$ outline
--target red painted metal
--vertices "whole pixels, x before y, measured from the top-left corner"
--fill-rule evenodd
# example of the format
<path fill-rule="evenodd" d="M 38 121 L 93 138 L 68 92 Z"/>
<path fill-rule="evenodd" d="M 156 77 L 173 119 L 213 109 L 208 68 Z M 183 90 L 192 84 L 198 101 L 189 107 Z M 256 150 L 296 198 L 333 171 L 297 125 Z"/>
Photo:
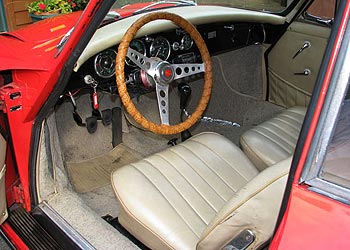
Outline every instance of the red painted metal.
<path fill-rule="evenodd" d="M 30 143 L 33 123 L 38 112 L 48 97 L 57 82 L 60 72 L 68 57 L 86 29 L 88 24 L 101 2 L 97 0 L 91 0 L 83 15 L 80 19 L 81 11 L 38 22 L 23 29 L 0 36 L 0 70 L 13 70 L 13 82 L 0 89 L 0 99 L 3 104 L 0 108 L 7 114 L 13 146 L 16 158 L 16 164 L 9 165 L 6 177 L 7 185 L 7 199 L 10 204 L 17 202 L 23 203 L 24 207 L 28 210 L 30 209 L 29 180 L 29 163 Z M 306 140 L 293 185 L 288 207 L 270 249 L 350 249 L 350 244 L 346 237 L 341 240 L 342 233 L 350 231 L 350 212 L 349 207 L 321 195 L 308 191 L 304 185 L 298 184 L 298 180 L 303 167 L 314 132 L 332 73 L 345 27 L 349 17 L 349 0 L 346 7 L 347 11 L 342 21 L 342 27 L 337 37 L 337 42 L 332 53 L 332 58 L 328 68 L 309 133 Z M 6 234 L 16 245 L 17 249 L 28 249 L 6 222 L 1 227 Z M 124 18 L 130 16 L 135 11 L 148 5 L 150 3 L 142 3 L 115 10 Z M 56 56 L 57 51 L 56 46 L 63 36 L 75 25 L 75 30 L 67 42 L 60 55 Z M 20 92 L 20 97 L 11 100 L 11 94 Z M 326 225 L 333 225 L 329 230 L 324 230 Z M 11 157 L 7 156 L 7 163 Z M 14 170 L 18 167 L 18 173 Z"/>
<path fill-rule="evenodd" d="M 69 55 L 79 40 L 86 28 L 89 21 L 101 3 L 100 1 L 90 1 L 91 3 L 85 8 L 85 13 L 91 13 L 81 16 L 82 12 L 76 12 L 41 21 L 16 31 L 0 35 L 0 71 L 5 70 L 12 70 L 13 74 L 13 83 L 7 85 L 0 90 L 0 107 L 8 116 L 8 121 L 14 148 L 20 183 L 23 189 L 23 205 L 28 211 L 30 207 L 29 182 L 29 173 L 28 169 L 31 135 L 33 122 L 38 112 L 51 92 L 56 83 L 62 68 Z M 56 56 L 57 51 L 56 47 L 62 38 L 72 27 L 76 27 L 59 56 Z M 115 11 L 122 11 L 123 17 L 130 16 L 136 10 L 150 4 L 148 3 L 143 3 L 133 6 L 129 6 L 122 10 L 118 9 Z M 13 190 L 6 190 L 11 202 L 19 198 Z M 20 97 L 14 100 L 10 99 L 11 94 L 19 91 Z M 17 107 L 19 108 L 13 111 Z"/>
<path fill-rule="evenodd" d="M 116 9 L 116 13 L 117 11 L 121 16 L 123 18 L 133 15 L 134 12 L 139 10 L 147 6 L 149 6 L 156 2 L 146 2 L 144 3 L 139 3 L 127 5 L 120 9 Z M 159 4 L 155 6 L 150 7 L 149 10 L 160 8 L 172 7 L 176 6 L 174 4 L 170 3 L 166 4 Z"/>
<path fill-rule="evenodd" d="M 349 207 L 332 199 L 307 190 L 307 185 L 298 183 L 315 131 L 333 72 L 345 31 L 345 28 L 348 24 L 350 12 L 350 1 L 347 1 L 345 9 L 337 35 L 323 82 L 322 87 L 311 124 L 297 168 L 292 187 L 288 205 L 282 221 L 277 231 L 270 247 L 271 250 L 284 249 L 350 249 L 350 242 L 345 235 L 350 231 L 350 211 Z"/>
<path fill-rule="evenodd" d="M 273 242 L 269 248 L 270 250 L 283 249 L 283 250 L 306 249 L 328 250 L 333 249 L 350 249 L 350 242 L 347 235 L 350 230 L 350 211 L 349 206 L 343 204 L 324 196 L 307 190 L 305 186 L 301 185 L 292 189 L 290 203 L 283 222 Z"/>
<path fill-rule="evenodd" d="M 53 57 L 57 51 L 56 46 L 64 35 L 75 25 L 82 12 L 73 12 L 75 13 L 59 16 L 51 19 L 47 19 L 33 24 L 19 30 L 0 35 L 0 56 L 2 59 L 0 63 L 0 70 L 14 69 L 33 70 L 38 70 L 47 71 L 53 62 L 58 61 Z"/>
<path fill-rule="evenodd" d="M 79 41 L 88 24 L 101 3 L 101 1 L 95 0 L 91 0 L 85 11 L 85 15 L 81 16 L 82 12 L 77 12 L 41 21 L 16 31 L 0 34 L 0 71 L 8 70 L 12 71 L 13 82 L 3 87 L 3 78 L 0 79 L 0 108 L 7 115 L 10 131 L 6 131 L 10 134 L 13 147 L 15 159 L 12 159 L 11 151 L 7 149 L 6 198 L 9 205 L 16 203 L 20 203 L 24 206 L 26 210 L 30 211 L 29 162 L 30 148 L 32 128 L 36 115 L 48 97 L 57 82 L 60 72 L 73 49 Z M 18 249 L 29 249 L 12 229 L 8 223 L 4 223 L 1 228 Z M 76 27 L 59 55 L 56 47 L 62 38 L 72 27 Z M 128 7 L 121 11 L 123 17 L 131 16 L 134 11 L 149 4 L 143 3 L 133 7 Z M 12 98 L 14 93 L 16 93 L 16 98 Z"/>
<path fill-rule="evenodd" d="M 6 235 L 12 243 L 15 246 L 17 250 L 27 250 L 29 249 L 25 243 L 22 240 L 11 227 L 11 226 L 6 222 L 0 226 L 2 230 Z"/>
<path fill-rule="evenodd" d="M 20 183 L 23 189 L 23 206 L 30 211 L 29 176 L 29 167 L 30 144 L 33 123 L 38 112 L 48 97 L 56 83 L 62 68 L 71 52 L 80 39 L 88 25 L 87 25 L 93 14 L 98 8 L 100 1 L 92 1 L 86 8 L 86 13 L 91 13 L 92 15 L 85 15 L 76 23 L 77 19 L 81 13 L 74 13 L 71 15 L 64 15 L 55 19 L 42 21 L 32 25 L 28 28 L 17 31 L 4 36 L 0 36 L 0 57 L 5 59 L 0 61 L 0 70 L 12 69 L 13 83 L 7 85 L 1 88 L 0 96 L 2 103 L 2 107 L 7 115 L 17 165 Z M 61 38 L 74 24 L 75 30 L 58 57 L 54 55 L 58 52 L 55 47 Z M 15 99 L 11 99 L 11 94 L 19 91 L 20 97 Z M 65 28 L 58 28 L 64 23 Z M 42 36 L 37 34 L 42 32 Z"/>

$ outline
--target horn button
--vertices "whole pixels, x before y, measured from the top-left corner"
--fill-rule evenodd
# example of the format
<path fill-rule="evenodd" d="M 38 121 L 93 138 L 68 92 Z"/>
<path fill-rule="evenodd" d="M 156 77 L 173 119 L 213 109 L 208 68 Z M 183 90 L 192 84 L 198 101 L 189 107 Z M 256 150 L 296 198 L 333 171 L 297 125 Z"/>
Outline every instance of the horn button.
<path fill-rule="evenodd" d="M 156 81 L 161 84 L 166 85 L 170 84 L 173 80 L 175 75 L 174 70 L 170 63 L 169 63 L 165 61 L 161 61 L 163 62 L 159 62 L 156 67 Z"/>

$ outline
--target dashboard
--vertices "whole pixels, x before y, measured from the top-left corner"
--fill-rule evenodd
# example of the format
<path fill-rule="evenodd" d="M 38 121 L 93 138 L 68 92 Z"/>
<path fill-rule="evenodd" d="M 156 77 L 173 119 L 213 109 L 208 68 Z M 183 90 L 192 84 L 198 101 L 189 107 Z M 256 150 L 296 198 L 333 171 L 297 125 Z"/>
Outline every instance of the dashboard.
<path fill-rule="evenodd" d="M 190 35 L 180 28 L 176 28 L 165 31 L 142 36 L 134 39 L 130 43 L 131 48 L 148 57 L 156 57 L 174 64 L 189 63 L 201 63 L 201 57 L 197 47 Z M 271 26 L 258 23 L 233 23 L 224 22 L 212 24 L 197 25 L 198 30 L 202 36 L 208 48 L 211 55 L 213 55 L 231 50 L 237 49 L 257 43 L 264 43 L 268 38 L 266 31 Z M 87 87 L 84 78 L 87 74 L 92 77 L 100 89 L 108 91 L 112 93 L 117 93 L 115 79 L 115 61 L 117 54 L 119 44 L 115 45 L 103 50 L 92 56 L 82 64 L 78 71 L 73 73 L 70 84 L 68 86 L 68 90 Z M 125 75 L 128 88 L 133 88 L 138 87 L 143 88 L 141 71 L 128 57 L 125 61 Z M 194 79 L 199 77 L 200 75 L 190 77 Z M 192 79 L 183 79 L 190 82 Z"/>

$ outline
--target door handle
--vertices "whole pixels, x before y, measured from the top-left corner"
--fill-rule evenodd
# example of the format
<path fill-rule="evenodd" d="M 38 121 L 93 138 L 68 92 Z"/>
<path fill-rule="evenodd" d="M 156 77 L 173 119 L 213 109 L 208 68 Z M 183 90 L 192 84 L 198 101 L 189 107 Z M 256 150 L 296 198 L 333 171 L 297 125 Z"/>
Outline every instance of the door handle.
<path fill-rule="evenodd" d="M 309 41 L 305 41 L 302 47 L 296 52 L 292 58 L 293 59 L 295 58 L 306 49 L 310 47 L 311 47 L 311 43 Z"/>
<path fill-rule="evenodd" d="M 294 75 L 302 75 L 306 76 L 311 75 L 311 70 L 309 69 L 304 69 L 304 71 L 302 71 L 304 72 L 294 73 Z"/>

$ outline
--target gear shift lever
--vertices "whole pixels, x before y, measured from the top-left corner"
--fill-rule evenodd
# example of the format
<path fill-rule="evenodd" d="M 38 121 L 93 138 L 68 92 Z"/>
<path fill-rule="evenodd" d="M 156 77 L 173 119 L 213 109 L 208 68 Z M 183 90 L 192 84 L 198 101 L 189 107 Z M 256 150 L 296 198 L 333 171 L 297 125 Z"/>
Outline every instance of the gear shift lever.
<path fill-rule="evenodd" d="M 188 100 L 191 94 L 191 88 L 188 84 L 184 83 L 180 83 L 178 86 L 178 90 L 180 94 L 180 101 L 181 117 L 181 121 L 183 121 L 183 114 L 186 109 L 187 103 L 188 105 Z M 181 133 L 181 140 L 184 141 L 191 137 L 192 136 L 189 130 L 188 129 L 182 132 Z"/>
<path fill-rule="evenodd" d="M 180 94 L 180 108 L 182 112 L 186 107 L 188 102 L 188 100 L 191 94 L 191 88 L 188 84 L 184 83 L 180 83 L 178 86 L 178 90 Z"/>

